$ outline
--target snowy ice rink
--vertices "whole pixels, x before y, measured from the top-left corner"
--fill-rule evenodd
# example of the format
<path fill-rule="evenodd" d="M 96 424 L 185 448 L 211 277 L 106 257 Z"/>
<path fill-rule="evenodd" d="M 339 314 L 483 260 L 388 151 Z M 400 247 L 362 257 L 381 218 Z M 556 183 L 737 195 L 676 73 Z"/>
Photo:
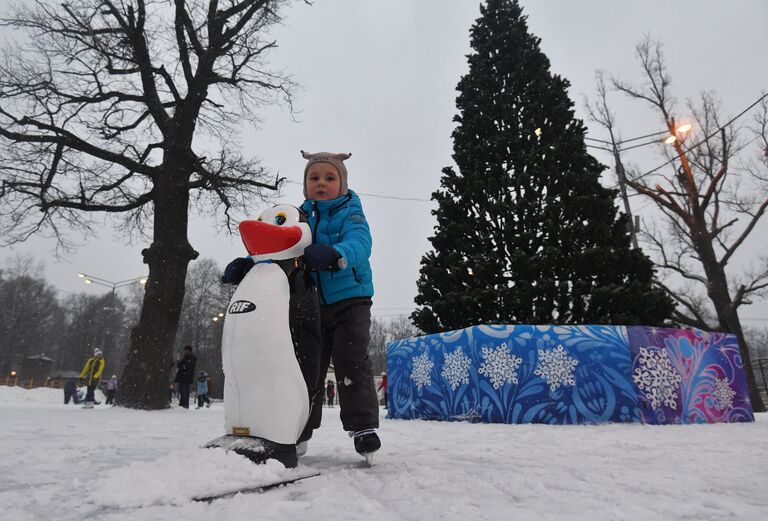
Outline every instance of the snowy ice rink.
<path fill-rule="evenodd" d="M 197 448 L 204 442 L 223 433 L 223 409 L 219 403 L 210 409 L 144 412 L 100 406 L 91 411 L 63 403 L 61 390 L 27 390 L 0 386 L 0 518 L 6 521 L 129 520 L 332 520 L 336 521 L 437 520 L 530 520 L 768 520 L 768 414 L 758 414 L 755 424 L 655 426 L 617 424 L 593 426 L 495 425 L 383 420 L 380 432 L 384 445 L 372 469 L 361 468 L 350 439 L 341 430 L 337 409 L 325 409 L 324 427 L 315 434 L 302 465 L 320 470 L 322 476 L 261 494 L 242 495 L 208 504 L 191 502 L 190 497 L 262 481 L 281 471 L 280 464 L 258 467 L 233 454 Z"/>

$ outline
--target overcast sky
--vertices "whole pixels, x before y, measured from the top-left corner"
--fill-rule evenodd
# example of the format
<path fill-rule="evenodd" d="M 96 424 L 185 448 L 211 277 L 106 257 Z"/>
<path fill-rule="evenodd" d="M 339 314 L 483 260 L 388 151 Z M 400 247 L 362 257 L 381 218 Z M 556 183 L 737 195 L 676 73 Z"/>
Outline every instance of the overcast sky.
<path fill-rule="evenodd" d="M 271 65 L 288 73 L 303 87 L 297 91 L 294 121 L 285 107 L 265 108 L 259 129 L 245 128 L 241 140 L 248 153 L 260 158 L 267 168 L 295 182 L 282 189 L 279 201 L 299 205 L 302 200 L 300 182 L 304 164 L 298 150 L 353 152 L 347 163 L 350 187 L 360 193 L 373 232 L 374 314 L 381 317 L 411 312 L 421 256 L 427 251 L 434 224 L 430 194 L 438 188 L 441 168 L 452 164 L 452 134 L 457 81 L 467 71 L 466 54 L 470 51 L 468 30 L 479 14 L 479 2 L 472 0 L 317 0 L 312 7 L 298 1 L 285 14 L 285 24 L 274 31 L 279 47 L 271 56 Z M 768 2 L 760 0 L 647 0 L 643 2 L 618 2 L 614 0 L 522 0 L 531 31 L 542 39 L 541 47 L 551 61 L 553 72 L 568 78 L 578 115 L 584 117 L 582 95 L 594 96 L 594 71 L 600 68 L 623 79 L 638 82 L 642 79 L 633 48 L 647 34 L 663 42 L 681 117 L 687 116 L 684 101 L 707 89 L 721 94 L 725 115 L 737 115 L 768 88 L 768 69 L 764 65 L 768 39 Z M 145 243 L 126 245 L 107 228 L 66 258 L 54 259 L 51 244 L 36 238 L 16 248 L 0 248 L 0 265 L 19 252 L 45 260 L 47 280 L 63 292 L 100 292 L 108 289 L 85 285 L 76 277 L 79 271 L 117 282 L 147 273 L 139 254 Z M 238 237 L 227 237 L 204 217 L 197 217 L 191 225 L 190 241 L 203 257 L 215 259 L 221 266 L 246 253 Z M 647 107 L 616 94 L 610 95 L 624 139 L 663 129 L 663 123 Z M 762 302 L 741 311 L 747 326 L 768 327 L 768 306 Z M 648 147 L 627 155 L 627 160 L 643 168 L 657 167 L 660 158 Z M 738 260 L 748 263 L 764 240 L 753 234 L 749 253 Z M 591 137 L 606 138 L 605 133 L 589 122 Z M 253 217 L 266 205 L 255 203 Z M 635 198 L 636 209 L 648 203 Z M 609 171 L 604 182 L 615 183 Z M 611 157 L 598 155 L 601 160 L 609 163 Z"/>

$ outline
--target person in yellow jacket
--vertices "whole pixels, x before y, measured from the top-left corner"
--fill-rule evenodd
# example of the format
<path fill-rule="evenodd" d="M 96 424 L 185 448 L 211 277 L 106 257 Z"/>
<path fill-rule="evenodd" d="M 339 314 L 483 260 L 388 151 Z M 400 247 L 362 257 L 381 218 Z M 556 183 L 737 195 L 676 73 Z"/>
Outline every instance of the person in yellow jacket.
<path fill-rule="evenodd" d="M 105 362 L 102 351 L 98 348 L 94 350 L 94 355 L 88 359 L 80 375 L 80 379 L 85 381 L 87 389 L 84 408 L 93 408 L 95 401 L 94 394 L 99 382 L 105 366 Z"/>

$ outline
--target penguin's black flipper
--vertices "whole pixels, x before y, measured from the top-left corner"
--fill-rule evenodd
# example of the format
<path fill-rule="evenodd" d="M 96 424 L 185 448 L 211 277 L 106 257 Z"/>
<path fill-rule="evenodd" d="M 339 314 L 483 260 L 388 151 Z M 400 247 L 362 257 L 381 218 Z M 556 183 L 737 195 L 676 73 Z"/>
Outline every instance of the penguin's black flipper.
<path fill-rule="evenodd" d="M 310 405 L 310 413 L 307 425 L 297 441 L 305 441 L 311 438 L 313 430 L 320 426 L 323 400 L 324 382 L 325 375 L 320 373 L 323 365 L 321 360 L 322 346 L 322 338 L 320 316 L 320 301 L 317 289 L 307 271 L 294 262 L 287 273 L 290 289 L 289 324 L 294 348 L 307 388 Z M 280 265 L 287 271 L 287 266 Z"/>

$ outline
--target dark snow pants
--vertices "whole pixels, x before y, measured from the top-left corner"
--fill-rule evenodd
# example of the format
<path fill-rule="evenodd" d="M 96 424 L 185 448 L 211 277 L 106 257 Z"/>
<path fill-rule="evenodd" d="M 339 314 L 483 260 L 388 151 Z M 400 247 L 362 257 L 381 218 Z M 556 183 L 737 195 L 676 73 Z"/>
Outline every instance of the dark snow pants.
<path fill-rule="evenodd" d="M 186 383 L 179 382 L 179 406 L 185 408 L 189 408 L 190 384 Z"/>
<path fill-rule="evenodd" d="M 95 402 L 95 391 L 98 386 L 98 382 L 94 382 L 94 383 L 87 385 L 87 389 L 86 393 L 85 402 L 91 402 L 91 403 Z"/>
<path fill-rule="evenodd" d="M 319 427 L 322 413 L 323 395 L 322 388 L 331 358 L 333 359 L 342 426 L 347 432 L 379 427 L 377 394 L 375 388 L 371 361 L 368 355 L 368 346 L 370 338 L 370 310 L 372 302 L 369 297 L 349 299 L 321 307 L 322 349 L 320 363 L 320 376 L 311 412 L 310 425 L 314 428 Z"/>

